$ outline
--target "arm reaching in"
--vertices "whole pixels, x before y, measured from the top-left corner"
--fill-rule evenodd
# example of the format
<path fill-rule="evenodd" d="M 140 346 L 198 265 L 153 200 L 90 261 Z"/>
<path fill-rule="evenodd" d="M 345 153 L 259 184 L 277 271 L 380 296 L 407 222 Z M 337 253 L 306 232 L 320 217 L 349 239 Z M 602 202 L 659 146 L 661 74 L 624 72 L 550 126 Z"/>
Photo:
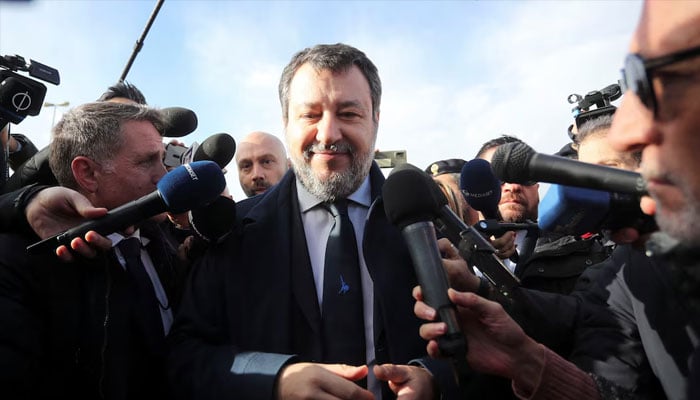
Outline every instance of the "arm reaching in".
<path fill-rule="evenodd" d="M 544 399 L 596 399 L 600 397 L 593 379 L 587 374 L 526 335 L 519 325 L 506 313 L 500 304 L 482 298 L 472 293 L 458 292 L 449 288 L 449 298 L 457 307 L 458 317 L 461 327 L 467 338 L 468 347 L 467 358 L 470 365 L 475 371 L 502 376 L 512 380 L 515 392 L 522 397 Z M 429 354 L 435 357 L 440 356 L 436 339 L 445 333 L 446 327 L 443 322 L 427 322 L 420 327 L 420 336 L 429 341 L 427 348 Z M 416 315 L 424 320 L 433 321 L 436 315 L 435 310 L 423 302 L 420 288 L 416 287 L 413 292 L 417 302 L 414 308 Z"/>
<path fill-rule="evenodd" d="M 284 367 L 279 376 L 277 386 L 277 398 L 286 400 L 307 399 L 344 399 L 373 400 L 373 394 L 357 385 L 353 381 L 365 378 L 368 372 L 367 366 L 353 366 L 337 364 L 294 363 Z"/>
<path fill-rule="evenodd" d="M 93 207 L 89 200 L 79 193 L 68 188 L 56 186 L 41 190 L 30 199 L 25 209 L 25 213 L 27 221 L 36 234 L 43 239 L 47 238 L 75 226 L 87 219 L 97 218 L 103 216 L 107 213 L 107 209 L 103 208 Z M 72 239 L 69 250 L 66 246 L 61 246 L 56 249 L 56 255 L 62 260 L 68 262 L 73 260 L 72 251 L 85 257 L 94 257 L 98 250 L 105 250 L 111 248 L 111 241 L 107 238 L 91 230 L 82 238 Z"/>

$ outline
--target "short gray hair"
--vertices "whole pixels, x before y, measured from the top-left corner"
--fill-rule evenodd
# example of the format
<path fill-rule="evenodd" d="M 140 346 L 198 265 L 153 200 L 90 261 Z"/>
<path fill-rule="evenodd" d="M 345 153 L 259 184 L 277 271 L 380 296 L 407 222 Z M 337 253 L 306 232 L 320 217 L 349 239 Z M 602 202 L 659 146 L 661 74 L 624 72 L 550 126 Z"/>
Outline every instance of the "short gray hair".
<path fill-rule="evenodd" d="M 132 121 L 147 121 L 152 123 L 162 135 L 164 125 L 161 114 L 158 110 L 141 105 L 110 102 L 95 102 L 81 105 L 67 112 L 53 129 L 53 139 L 50 145 L 49 164 L 60 185 L 74 189 L 79 189 L 71 168 L 71 162 L 75 157 L 83 156 L 99 163 L 109 163 L 121 147 L 123 142 L 122 127 L 125 122 Z"/>

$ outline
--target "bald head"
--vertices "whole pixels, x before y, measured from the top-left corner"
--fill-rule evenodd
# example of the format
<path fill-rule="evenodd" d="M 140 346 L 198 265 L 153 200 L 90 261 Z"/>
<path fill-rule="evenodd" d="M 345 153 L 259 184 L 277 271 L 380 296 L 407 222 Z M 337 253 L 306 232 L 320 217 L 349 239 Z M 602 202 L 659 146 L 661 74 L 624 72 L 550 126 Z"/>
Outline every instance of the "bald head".
<path fill-rule="evenodd" d="M 248 197 L 262 193 L 280 180 L 288 168 L 288 163 L 285 149 L 283 143 L 275 136 L 264 132 L 257 131 L 250 133 L 238 142 L 235 158 L 238 170 L 241 187 Z"/>

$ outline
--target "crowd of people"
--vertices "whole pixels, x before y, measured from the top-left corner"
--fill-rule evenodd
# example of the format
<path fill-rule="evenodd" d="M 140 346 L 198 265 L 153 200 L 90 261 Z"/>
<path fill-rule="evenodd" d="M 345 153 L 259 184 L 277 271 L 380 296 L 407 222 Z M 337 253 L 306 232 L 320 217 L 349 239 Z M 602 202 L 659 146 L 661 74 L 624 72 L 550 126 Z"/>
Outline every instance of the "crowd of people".
<path fill-rule="evenodd" d="M 9 166 L 19 175 L 1 190 L 0 201 L 0 373 L 3 398 L 208 399 L 464 399 L 468 398 L 597 399 L 700 399 L 700 269 L 700 165 L 694 153 L 700 146 L 694 131 L 700 117 L 700 3 L 647 1 L 623 65 L 623 103 L 576 126 L 566 154 L 583 162 L 642 173 L 649 195 L 641 197 L 638 207 L 657 221 L 653 233 L 634 224 L 579 234 L 538 228 L 539 182 L 501 182 L 494 211 L 477 211 L 459 180 L 468 161 L 456 157 L 438 160 L 423 169 L 436 193 L 468 227 L 482 220 L 519 228 L 486 235 L 495 259 L 519 283 L 510 293 L 464 258 L 454 242 L 435 234 L 455 321 L 445 320 L 427 299 L 402 232 L 386 215 L 381 191 L 387 178 L 374 160 L 383 86 L 376 66 L 364 52 L 347 44 L 318 44 L 295 53 L 280 75 L 279 90 L 284 138 L 255 130 L 239 140 L 234 159 L 245 198 L 234 203 L 224 190 L 221 201 L 182 214 L 154 212 L 128 228 L 102 234 L 92 230 L 42 254 L 27 253 L 26 247 L 150 195 L 169 172 L 164 163 L 168 115 L 147 105 L 145 96 L 134 86 L 122 80 L 95 101 L 70 109 L 54 127 L 51 145 L 38 151 L 25 136 L 1 132 Z M 503 134 L 484 143 L 473 158 L 491 161 L 500 146 L 525 143 L 518 137 Z M 466 352 L 449 352 L 442 341 L 457 329 Z M 208 213 L 209 234 L 195 218 Z"/>

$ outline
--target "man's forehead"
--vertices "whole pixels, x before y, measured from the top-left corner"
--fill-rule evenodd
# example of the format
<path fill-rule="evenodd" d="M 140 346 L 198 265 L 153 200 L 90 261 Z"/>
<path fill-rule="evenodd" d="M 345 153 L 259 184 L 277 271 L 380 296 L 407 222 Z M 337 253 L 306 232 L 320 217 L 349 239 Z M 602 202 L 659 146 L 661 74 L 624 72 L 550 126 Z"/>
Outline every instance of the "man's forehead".
<path fill-rule="evenodd" d="M 370 94 L 369 83 L 358 67 L 354 65 L 346 69 L 335 71 L 328 69 L 320 69 L 314 68 L 311 64 L 307 63 L 299 67 L 295 73 L 290 83 L 290 95 L 297 94 L 302 96 L 308 93 L 307 88 L 322 85 L 329 85 L 334 86 L 339 82 L 343 82 L 343 84 L 353 84 L 366 91 L 368 98 Z"/>
<path fill-rule="evenodd" d="M 639 24 L 636 30 L 629 50 L 634 53 L 641 53 L 646 59 L 664 55 L 694 46 L 700 45 L 700 2 L 696 1 L 646 1 Z"/>

